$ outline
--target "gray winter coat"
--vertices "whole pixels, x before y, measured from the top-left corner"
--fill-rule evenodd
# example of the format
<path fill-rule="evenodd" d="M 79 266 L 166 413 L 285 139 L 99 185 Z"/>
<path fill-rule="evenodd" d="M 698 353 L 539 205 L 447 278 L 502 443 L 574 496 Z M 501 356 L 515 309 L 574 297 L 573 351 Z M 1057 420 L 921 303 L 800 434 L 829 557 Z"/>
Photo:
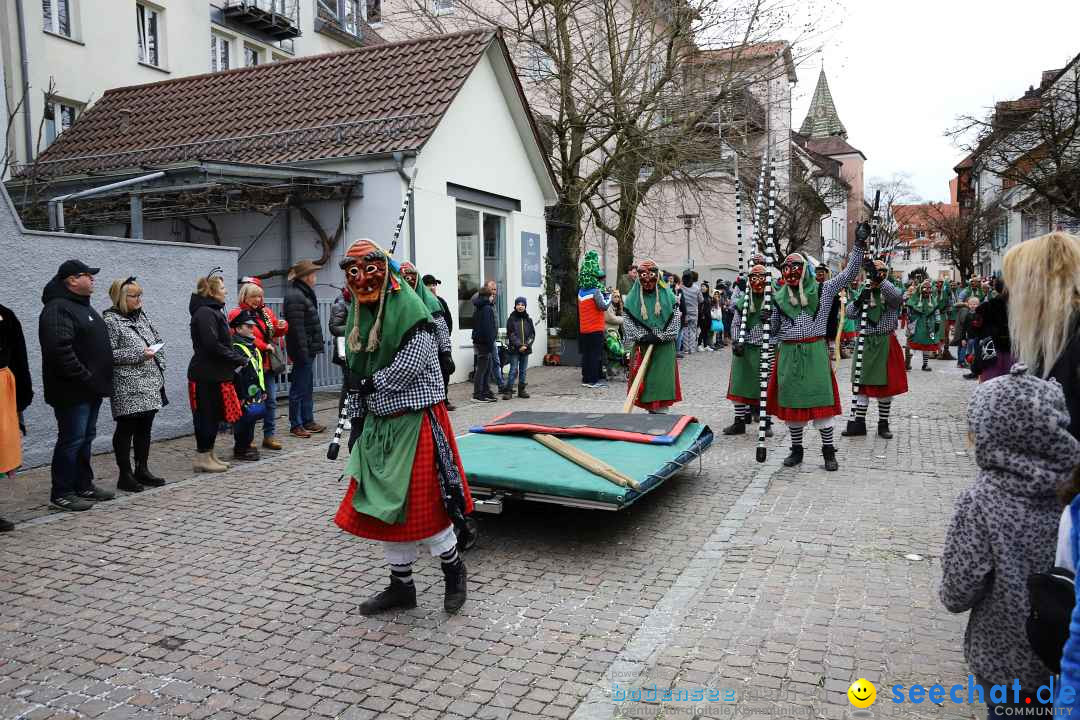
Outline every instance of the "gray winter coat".
<path fill-rule="evenodd" d="M 959 495 L 945 541 L 940 598 L 947 609 L 955 613 L 971 610 L 965 636 L 965 656 L 972 672 L 991 683 L 1004 684 L 1017 677 L 1024 688 L 1034 689 L 1048 680 L 1052 672 L 1036 657 L 1026 637 L 1025 626 L 1029 605 L 1026 583 L 1031 574 L 1053 568 L 1058 525 L 1062 508 L 1055 491 L 1061 482 L 1068 478 L 1080 454 L 1080 443 L 1068 433 L 1069 417 L 1060 385 L 1026 374 L 1018 364 L 1011 372 L 976 387 L 968 408 L 969 427 L 975 439 L 975 458 L 979 468 L 975 483 Z"/>
<path fill-rule="evenodd" d="M 161 409 L 166 361 L 164 347 L 151 359 L 145 359 L 144 352 L 146 348 L 161 341 L 161 337 L 150 322 L 146 313 L 141 310 L 127 317 L 111 307 L 102 314 L 112 350 L 113 362 L 113 391 L 111 405 L 114 418 Z"/>

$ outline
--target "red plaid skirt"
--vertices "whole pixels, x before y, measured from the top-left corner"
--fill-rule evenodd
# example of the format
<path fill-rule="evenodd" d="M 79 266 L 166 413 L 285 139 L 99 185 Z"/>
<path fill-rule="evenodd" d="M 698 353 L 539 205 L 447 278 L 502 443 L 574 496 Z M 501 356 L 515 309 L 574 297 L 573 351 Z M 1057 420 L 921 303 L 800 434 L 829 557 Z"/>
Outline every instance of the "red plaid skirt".
<path fill-rule="evenodd" d="M 334 521 L 343 531 L 369 539 L 396 542 L 418 541 L 433 536 L 447 528 L 451 523 L 442 502 L 434 441 L 432 437 L 429 417 L 425 411 L 413 464 L 409 490 L 406 500 L 406 515 L 404 523 L 392 525 L 356 511 L 352 503 L 357 484 L 354 478 L 349 479 L 349 488 L 335 515 Z M 474 508 L 451 423 L 444 404 L 440 403 L 432 409 L 451 446 L 464 487 L 468 515 Z"/>
<path fill-rule="evenodd" d="M 889 348 L 889 353 L 887 361 L 887 384 L 882 386 L 862 385 L 860 394 L 878 398 L 891 397 L 908 392 L 908 384 L 904 353 L 895 335 L 890 337 Z"/>
<path fill-rule="evenodd" d="M 675 400 L 643 402 L 635 398 L 634 406 L 650 411 L 654 411 L 669 407 L 682 400 L 678 362 L 676 358 L 675 365 Z M 629 390 L 640 366 L 643 355 L 639 348 L 635 348 L 627 377 L 627 389 Z M 643 379 L 638 395 L 639 398 L 645 392 L 647 379 Z"/>

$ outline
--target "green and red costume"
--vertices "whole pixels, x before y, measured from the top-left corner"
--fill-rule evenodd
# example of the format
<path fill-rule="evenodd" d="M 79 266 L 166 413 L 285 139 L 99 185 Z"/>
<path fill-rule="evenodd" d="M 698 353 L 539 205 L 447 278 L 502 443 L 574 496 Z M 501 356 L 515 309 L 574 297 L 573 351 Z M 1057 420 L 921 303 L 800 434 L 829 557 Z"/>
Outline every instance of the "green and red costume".
<path fill-rule="evenodd" d="M 659 341 L 651 343 L 653 348 L 646 374 L 634 402 L 636 406 L 651 412 L 657 412 L 682 400 L 681 387 L 676 356 L 676 343 L 681 327 L 681 315 L 673 292 L 658 282 L 651 291 L 644 291 L 640 277 L 624 300 L 624 321 L 623 325 L 624 345 L 633 345 L 628 381 L 628 388 L 632 386 L 648 346 L 641 341 L 652 337 Z"/>

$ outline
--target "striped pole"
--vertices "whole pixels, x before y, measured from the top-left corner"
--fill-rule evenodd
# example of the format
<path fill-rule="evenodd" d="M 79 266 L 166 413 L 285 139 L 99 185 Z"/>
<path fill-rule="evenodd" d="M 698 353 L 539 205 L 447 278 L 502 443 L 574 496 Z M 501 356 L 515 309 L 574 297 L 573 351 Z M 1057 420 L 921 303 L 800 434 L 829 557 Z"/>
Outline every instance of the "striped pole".
<path fill-rule="evenodd" d="M 348 418 L 348 403 L 343 403 L 342 409 L 340 414 L 335 432 L 327 450 L 327 460 L 336 460 L 338 456 L 343 432 L 344 426 Z"/>
<path fill-rule="evenodd" d="M 856 351 L 853 363 L 852 375 L 853 379 L 853 397 L 850 417 L 854 420 L 857 416 L 856 411 L 856 403 L 862 387 L 862 378 L 865 342 L 868 331 L 868 317 L 869 295 L 871 291 L 871 279 L 868 274 L 864 282 L 863 291 L 864 295 L 860 315 L 860 325 Z M 870 241 L 871 253 L 871 258 L 875 258 L 878 251 L 879 237 L 879 221 L 876 214 L 872 217 L 871 226 L 871 237 Z"/>
<path fill-rule="evenodd" d="M 415 181 L 418 169 L 415 165 L 410 179 L 405 198 L 402 204 L 389 251 L 391 256 L 395 253 L 396 247 L 401 233 L 405 218 L 412 201 L 414 192 Z"/>
<path fill-rule="evenodd" d="M 767 408 L 767 393 L 771 361 L 771 349 L 770 342 L 771 324 L 772 282 L 770 276 L 766 281 L 761 315 L 762 319 L 763 336 L 761 354 L 758 440 L 756 452 L 756 462 L 763 463 L 767 459 L 766 432 L 769 419 Z M 775 163 L 769 156 L 769 183 L 767 240 L 765 250 L 767 268 L 772 268 L 774 261 L 772 249 L 775 238 L 775 202 L 776 198 Z"/>

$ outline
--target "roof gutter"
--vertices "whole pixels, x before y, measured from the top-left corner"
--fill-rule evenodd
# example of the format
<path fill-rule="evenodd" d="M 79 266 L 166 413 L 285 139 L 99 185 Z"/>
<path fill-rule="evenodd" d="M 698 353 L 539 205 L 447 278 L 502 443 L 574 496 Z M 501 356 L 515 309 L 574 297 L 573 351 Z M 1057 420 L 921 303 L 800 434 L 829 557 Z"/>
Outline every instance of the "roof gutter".
<path fill-rule="evenodd" d="M 410 202 L 408 210 L 409 234 L 409 259 L 415 266 L 416 262 L 416 246 L 415 223 L 415 192 L 414 190 L 412 202 Z M 395 163 L 395 168 L 407 187 L 411 182 L 413 178 L 404 171 L 404 164 L 405 152 L 396 151 L 391 154 Z M 416 173 L 415 160 L 416 156 L 414 155 L 414 165 L 413 172 Z"/>
<path fill-rule="evenodd" d="M 160 171 L 157 172 L 73 193 L 63 195 L 50 199 L 48 203 L 50 230 L 61 232 L 65 231 L 63 204 L 66 201 L 103 194 L 121 188 L 146 183 L 164 177 L 167 173 Z M 139 224 L 141 224 L 141 203 L 135 201 L 133 196 L 133 216 L 138 206 L 139 216 Z"/>
<path fill-rule="evenodd" d="M 33 160 L 32 154 L 34 149 L 29 96 L 29 67 L 23 5 L 22 0 L 15 0 L 18 28 L 19 50 L 22 78 L 23 98 L 22 98 L 26 156 L 27 165 Z"/>

